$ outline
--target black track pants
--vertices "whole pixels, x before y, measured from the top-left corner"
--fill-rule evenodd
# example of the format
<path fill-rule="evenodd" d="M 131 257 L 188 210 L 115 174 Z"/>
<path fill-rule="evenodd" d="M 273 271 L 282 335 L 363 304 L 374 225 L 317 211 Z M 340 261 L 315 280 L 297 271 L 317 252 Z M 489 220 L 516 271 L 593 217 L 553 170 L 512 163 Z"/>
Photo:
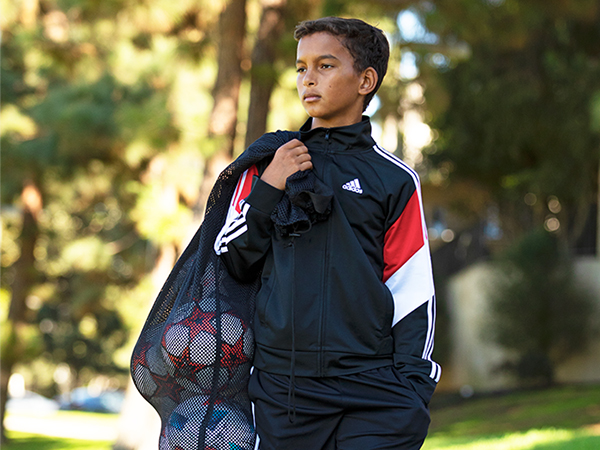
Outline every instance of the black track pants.
<path fill-rule="evenodd" d="M 289 377 L 271 374 L 255 369 L 250 379 L 249 392 L 254 405 L 260 450 L 416 450 L 421 447 L 426 436 L 430 420 L 428 408 L 412 387 L 409 381 L 394 368 L 390 366 L 355 374 L 328 378 L 314 378 L 296 377 L 294 397 L 289 401 Z"/>

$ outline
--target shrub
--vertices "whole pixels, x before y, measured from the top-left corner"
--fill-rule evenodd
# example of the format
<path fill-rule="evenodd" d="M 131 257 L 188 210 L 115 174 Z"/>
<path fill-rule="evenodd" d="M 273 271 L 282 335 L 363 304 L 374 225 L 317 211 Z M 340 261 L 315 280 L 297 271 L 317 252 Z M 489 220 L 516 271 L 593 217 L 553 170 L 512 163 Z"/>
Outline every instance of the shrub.
<path fill-rule="evenodd" d="M 513 372 L 523 384 L 532 385 L 551 384 L 554 380 L 554 369 L 557 364 L 572 355 L 585 349 L 591 336 L 593 304 L 591 295 L 579 287 L 574 280 L 572 260 L 555 236 L 543 230 L 528 233 L 497 259 L 497 276 L 491 286 L 490 299 L 491 312 L 486 333 L 487 337 L 506 349 L 515 357 L 503 366 Z"/>

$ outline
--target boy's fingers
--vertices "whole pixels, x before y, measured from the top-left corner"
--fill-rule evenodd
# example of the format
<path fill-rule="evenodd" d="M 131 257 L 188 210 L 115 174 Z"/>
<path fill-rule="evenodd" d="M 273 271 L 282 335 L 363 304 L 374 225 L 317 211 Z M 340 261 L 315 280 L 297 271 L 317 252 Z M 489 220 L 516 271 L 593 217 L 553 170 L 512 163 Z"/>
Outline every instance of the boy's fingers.
<path fill-rule="evenodd" d="M 301 164 L 303 163 L 311 160 L 311 156 L 306 152 L 304 152 L 297 155 L 296 158 L 297 163 Z"/>
<path fill-rule="evenodd" d="M 305 161 L 299 166 L 301 171 L 309 170 L 313 168 L 312 162 L 309 160 L 307 161 Z"/>
<path fill-rule="evenodd" d="M 307 170 L 312 168 L 311 156 L 307 152 L 303 152 L 298 154 L 295 158 L 295 163 L 298 169 L 302 171 Z"/>
<path fill-rule="evenodd" d="M 304 146 L 303 142 L 297 139 L 293 139 L 289 141 L 283 146 L 288 146 L 291 148 L 300 146 Z"/>
<path fill-rule="evenodd" d="M 271 185 L 281 190 L 285 189 L 286 179 L 293 174 L 299 171 L 305 171 L 313 168 L 310 155 L 306 146 L 299 139 L 293 139 L 278 148 L 273 159 L 262 174 L 261 179 Z"/>
<path fill-rule="evenodd" d="M 307 147 L 300 141 L 296 140 L 292 140 L 280 147 L 276 152 L 275 159 L 285 160 L 290 159 L 294 163 L 298 163 L 297 158 L 301 156 L 305 157 L 307 156 L 310 158 Z"/>
<path fill-rule="evenodd" d="M 294 139 L 290 141 L 289 141 L 280 147 L 279 150 L 287 151 L 291 151 L 298 150 L 305 151 L 307 152 L 308 150 L 304 144 L 299 140 L 298 139 Z"/>

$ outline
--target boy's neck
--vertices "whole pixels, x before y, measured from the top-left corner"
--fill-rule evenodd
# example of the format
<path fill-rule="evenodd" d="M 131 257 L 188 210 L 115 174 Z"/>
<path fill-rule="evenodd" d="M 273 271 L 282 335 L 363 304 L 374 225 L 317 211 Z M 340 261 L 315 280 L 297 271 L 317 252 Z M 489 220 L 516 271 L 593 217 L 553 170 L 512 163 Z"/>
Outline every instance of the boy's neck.
<path fill-rule="evenodd" d="M 342 121 L 338 122 L 331 122 L 313 117 L 311 124 L 311 129 L 320 128 L 334 128 L 353 125 L 359 123 L 363 120 L 363 115 L 361 114 L 356 118 Z"/>

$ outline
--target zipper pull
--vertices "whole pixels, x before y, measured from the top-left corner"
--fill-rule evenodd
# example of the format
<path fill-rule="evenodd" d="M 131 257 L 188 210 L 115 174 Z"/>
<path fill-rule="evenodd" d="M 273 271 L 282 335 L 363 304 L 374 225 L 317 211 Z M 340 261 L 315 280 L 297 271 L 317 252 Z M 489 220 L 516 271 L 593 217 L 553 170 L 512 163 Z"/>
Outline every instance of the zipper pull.
<path fill-rule="evenodd" d="M 288 236 L 290 239 L 286 247 L 293 247 L 295 242 L 295 239 L 300 237 L 301 235 L 297 233 L 289 233 Z"/>
<path fill-rule="evenodd" d="M 327 129 L 325 136 L 325 139 L 328 140 L 329 140 L 330 134 L 330 129 Z"/>

